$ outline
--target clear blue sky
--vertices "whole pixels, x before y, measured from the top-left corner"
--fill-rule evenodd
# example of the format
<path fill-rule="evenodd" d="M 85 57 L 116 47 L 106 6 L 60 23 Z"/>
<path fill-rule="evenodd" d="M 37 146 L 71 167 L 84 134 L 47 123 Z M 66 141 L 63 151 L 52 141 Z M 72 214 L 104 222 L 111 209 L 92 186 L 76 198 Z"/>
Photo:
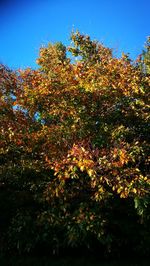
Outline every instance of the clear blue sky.
<path fill-rule="evenodd" d="M 120 56 L 121 52 L 129 53 L 134 60 L 137 55 L 141 53 L 145 41 L 147 36 L 150 35 L 150 0 L 19 0 L 0 0 L 0 62 L 14 69 L 19 68 L 36 67 L 35 61 L 38 56 L 38 52 L 41 45 L 45 45 L 49 42 L 61 41 L 65 44 L 69 44 L 69 37 L 72 29 L 78 29 L 82 33 L 90 35 L 92 38 L 104 43 L 107 47 L 114 48 L 115 53 Z"/>

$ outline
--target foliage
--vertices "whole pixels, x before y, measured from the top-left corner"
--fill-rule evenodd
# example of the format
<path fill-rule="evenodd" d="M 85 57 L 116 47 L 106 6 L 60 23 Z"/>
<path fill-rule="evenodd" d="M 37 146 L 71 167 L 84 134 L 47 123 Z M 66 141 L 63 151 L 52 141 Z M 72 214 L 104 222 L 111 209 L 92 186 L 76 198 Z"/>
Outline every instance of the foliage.
<path fill-rule="evenodd" d="M 58 266 L 62 266 L 60 265 L 67 266 L 71 265 L 75 266 L 77 265 L 81 266 L 85 265 L 90 266 L 100 266 L 98 265 L 107 266 L 116 266 L 120 265 L 125 266 L 149 266 L 149 261 L 144 260 L 140 261 L 126 260 L 122 261 L 122 260 L 107 261 L 109 260 L 101 261 L 97 260 L 94 258 L 89 258 L 77 257 L 71 258 L 69 255 L 68 257 L 54 258 L 45 257 L 39 258 L 31 256 L 25 257 L 21 256 L 19 257 L 8 258 L 4 257 L 0 258 L 0 264 L 3 266 L 13 265 L 18 266 L 22 265 L 23 266 L 30 266 L 34 265 L 39 266 L 52 266 L 50 265 Z"/>
<path fill-rule="evenodd" d="M 3 201 L 5 206 L 1 208 L 2 215 L 8 222 L 7 227 L 1 220 L 5 230 L 1 233 L 3 246 L 7 249 L 20 252 L 28 252 L 42 246 L 49 249 L 52 254 L 57 253 L 62 249 L 70 247 L 85 247 L 91 250 L 100 250 L 106 254 L 115 254 L 123 252 L 132 245 L 131 252 L 149 252 L 150 236 L 149 226 L 150 220 L 150 178 L 148 169 L 149 163 L 149 128 L 150 124 L 149 109 L 149 87 L 150 83 L 149 68 L 149 48 L 148 43 L 142 59 L 132 62 L 129 57 L 123 54 L 121 58 L 114 57 L 111 49 L 105 47 L 101 44 L 75 31 L 71 36 L 72 46 L 66 48 L 62 43 L 50 44 L 46 47 L 41 48 L 39 57 L 37 61 L 40 67 L 36 70 L 29 69 L 13 72 L 2 65 L 0 69 L 0 94 L 1 98 L 0 109 L 1 128 L 0 157 L 0 188 Z"/>
<path fill-rule="evenodd" d="M 140 67 L 144 73 L 149 74 L 150 74 L 150 37 L 148 37 L 145 45 L 145 50 L 143 50 L 142 54 L 139 56 L 138 61 L 137 59 L 139 66 L 140 64 Z"/>

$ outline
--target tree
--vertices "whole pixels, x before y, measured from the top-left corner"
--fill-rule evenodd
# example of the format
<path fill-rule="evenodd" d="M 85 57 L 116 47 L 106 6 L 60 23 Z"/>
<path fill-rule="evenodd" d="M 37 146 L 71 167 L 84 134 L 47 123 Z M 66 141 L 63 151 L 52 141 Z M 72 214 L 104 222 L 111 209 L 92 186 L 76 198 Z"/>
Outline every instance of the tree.
<path fill-rule="evenodd" d="M 28 194 L 31 199 L 30 203 L 22 209 L 15 205 L 16 217 L 12 217 L 11 235 L 15 248 L 21 239 L 21 233 L 26 231 L 22 225 L 22 217 L 33 217 L 33 224 L 27 221 L 27 226 L 39 229 L 41 233 L 38 237 L 34 235 L 32 243 L 25 244 L 29 239 L 25 239 L 20 249 L 31 249 L 39 240 L 50 244 L 55 251 L 62 246 L 87 245 L 92 248 L 94 239 L 106 247 L 107 252 L 113 252 L 119 249 L 119 241 L 122 241 L 120 245 L 125 248 L 126 243 L 137 243 L 132 232 L 134 228 L 139 230 L 139 240 L 143 230 L 148 230 L 149 218 L 148 208 L 150 202 L 149 198 L 150 180 L 148 169 L 149 157 L 149 104 L 148 100 L 150 80 L 147 60 L 149 54 L 143 56 L 146 71 L 138 65 L 133 63 L 128 56 L 123 54 L 121 58 L 114 57 L 112 50 L 95 41 L 91 40 L 89 36 L 85 36 L 76 31 L 71 37 L 73 45 L 67 48 L 61 43 L 51 44 L 40 49 L 40 54 L 38 59 L 39 69 L 35 70 L 28 69 L 2 75 L 3 80 L 1 93 L 3 101 L 2 110 L 3 114 L 6 105 L 10 106 L 2 117 L 2 141 L 1 156 L 5 162 L 1 167 L 3 183 L 11 184 L 16 192 L 18 188 Z M 12 92 L 11 87 L 6 84 L 7 74 L 10 80 L 15 79 Z M 129 221 L 132 221 L 124 236 L 120 224 L 126 227 Z M 20 220 L 21 231 L 17 232 L 18 224 Z M 31 204 L 35 204 L 36 208 L 33 212 Z M 124 218 L 119 217 L 119 211 Z M 119 229 L 120 235 L 116 236 Z M 144 241 L 150 241 L 149 237 Z M 68 52 L 72 53 L 70 58 Z M 5 95 L 8 89 L 7 98 Z"/>
<path fill-rule="evenodd" d="M 143 72 L 144 73 L 149 75 L 150 73 L 150 37 L 148 37 L 145 45 L 145 51 L 144 49 L 141 55 L 140 55 L 138 59 L 138 63 L 140 67 Z"/>

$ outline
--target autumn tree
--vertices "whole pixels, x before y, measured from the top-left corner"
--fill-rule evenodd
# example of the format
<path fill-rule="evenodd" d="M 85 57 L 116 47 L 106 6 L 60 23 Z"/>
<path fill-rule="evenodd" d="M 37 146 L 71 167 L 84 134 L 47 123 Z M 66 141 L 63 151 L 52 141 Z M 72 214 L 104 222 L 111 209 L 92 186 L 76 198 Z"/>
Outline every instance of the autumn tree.
<path fill-rule="evenodd" d="M 1 157 L 4 162 L 1 167 L 2 171 L 1 180 L 5 185 L 9 183 L 15 192 L 15 203 L 18 198 L 17 190 L 21 191 L 19 197 L 24 199 L 22 205 L 14 206 L 15 214 L 11 219 L 11 224 L 9 230 L 9 240 L 15 248 L 26 251 L 34 248 L 39 243 L 47 243 L 55 253 L 63 247 L 86 246 L 90 249 L 95 245 L 105 247 L 106 253 L 116 253 L 120 248 L 124 249 L 133 244 L 133 251 L 140 250 L 150 242 L 149 229 L 150 180 L 148 168 L 149 164 L 149 87 L 150 83 L 149 70 L 149 45 L 142 59 L 143 68 L 140 60 L 135 63 L 124 53 L 121 58 L 114 57 L 112 50 L 82 34 L 76 32 L 71 35 L 71 46 L 67 48 L 62 43 L 50 44 L 46 47 L 41 48 L 37 62 L 40 67 L 36 70 L 29 69 L 20 70 L 16 73 L 10 72 L 3 68 L 1 76 L 2 82 L 1 92 L 2 102 L 2 110 L 1 114 L 2 128 Z M 139 243 L 142 233 L 145 237 L 143 244 Z M 32 232 L 32 242 L 29 236 L 26 231 Z M 26 197 L 22 195 L 28 195 L 28 204 Z M 38 228 L 39 235 L 35 235 Z M 145 249 L 145 253 L 149 251 Z"/>

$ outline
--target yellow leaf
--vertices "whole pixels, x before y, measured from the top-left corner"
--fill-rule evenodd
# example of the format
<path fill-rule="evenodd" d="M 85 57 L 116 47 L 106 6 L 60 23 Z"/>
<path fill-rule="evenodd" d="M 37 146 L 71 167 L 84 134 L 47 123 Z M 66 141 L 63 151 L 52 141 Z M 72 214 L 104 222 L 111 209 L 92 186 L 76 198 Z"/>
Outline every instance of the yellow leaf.
<path fill-rule="evenodd" d="M 81 165 L 80 168 L 81 171 L 83 172 L 85 168 L 85 166 L 83 165 Z"/>
<path fill-rule="evenodd" d="M 92 169 L 88 169 L 90 170 L 87 170 L 88 175 L 91 177 L 93 175 L 94 171 Z"/>
<path fill-rule="evenodd" d="M 136 194 L 137 193 L 137 189 L 135 187 L 134 189 L 133 187 L 132 192 Z"/>
<path fill-rule="evenodd" d="M 123 189 L 123 187 L 121 186 L 117 189 L 117 193 L 119 193 L 120 195 L 120 193 Z"/>

